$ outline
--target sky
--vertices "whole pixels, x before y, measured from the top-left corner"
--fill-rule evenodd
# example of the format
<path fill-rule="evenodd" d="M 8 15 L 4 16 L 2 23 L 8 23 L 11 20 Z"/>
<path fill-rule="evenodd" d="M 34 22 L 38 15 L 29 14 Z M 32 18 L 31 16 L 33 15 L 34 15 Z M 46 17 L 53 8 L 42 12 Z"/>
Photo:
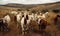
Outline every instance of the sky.
<path fill-rule="evenodd" d="M 0 0 L 0 5 L 3 4 L 14 3 L 26 4 L 39 4 L 46 3 L 50 3 L 60 1 L 60 0 Z"/>

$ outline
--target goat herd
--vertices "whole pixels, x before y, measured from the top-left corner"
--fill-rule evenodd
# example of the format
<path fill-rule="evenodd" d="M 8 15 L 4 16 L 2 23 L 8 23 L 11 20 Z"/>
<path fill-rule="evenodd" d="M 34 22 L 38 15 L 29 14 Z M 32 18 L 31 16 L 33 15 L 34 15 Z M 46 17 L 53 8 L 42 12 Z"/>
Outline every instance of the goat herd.
<path fill-rule="evenodd" d="M 14 18 L 14 22 L 18 25 L 16 25 L 18 29 L 19 27 L 19 30 L 21 26 L 21 32 L 22 34 L 26 34 L 24 33 L 30 30 L 34 30 L 38 29 L 40 31 L 45 31 L 46 27 L 48 23 L 46 19 L 49 17 L 49 12 L 37 14 L 31 13 L 31 14 L 28 12 L 23 12 L 25 13 L 19 12 L 13 12 L 15 11 L 11 12 L 8 14 L 4 15 L 4 17 L 2 18 L 0 18 L 0 31 L 4 31 L 5 30 L 9 31 L 8 28 L 8 26 L 11 24 L 9 24 L 11 20 L 11 18 L 9 14 L 14 15 L 15 15 Z M 55 24 L 57 21 L 57 17 L 60 17 L 60 15 L 57 15 L 54 20 Z M 33 25 L 33 23 L 34 23 L 34 24 Z"/>

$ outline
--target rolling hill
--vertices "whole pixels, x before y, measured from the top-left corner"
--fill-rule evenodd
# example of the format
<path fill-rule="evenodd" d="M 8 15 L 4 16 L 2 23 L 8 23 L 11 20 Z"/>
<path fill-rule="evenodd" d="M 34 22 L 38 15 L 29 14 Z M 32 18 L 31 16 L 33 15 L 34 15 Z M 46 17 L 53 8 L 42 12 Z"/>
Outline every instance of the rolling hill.
<path fill-rule="evenodd" d="M 5 9 L 3 8 L 4 6 L 6 10 L 6 7 L 13 8 L 20 8 L 27 9 L 40 11 L 40 10 L 45 9 L 51 10 L 54 9 L 60 9 L 60 1 L 58 2 L 51 3 L 39 4 L 33 4 L 27 5 L 23 4 L 11 3 L 5 4 L 7 5 L 0 5 L 0 7 L 1 9 L 1 6 L 3 6 L 2 9 Z"/>

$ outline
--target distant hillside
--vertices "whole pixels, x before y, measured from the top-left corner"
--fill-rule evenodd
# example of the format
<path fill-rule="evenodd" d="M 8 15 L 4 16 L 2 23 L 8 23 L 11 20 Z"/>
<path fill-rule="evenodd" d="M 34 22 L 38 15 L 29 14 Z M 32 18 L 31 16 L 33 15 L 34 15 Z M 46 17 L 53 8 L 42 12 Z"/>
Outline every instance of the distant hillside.
<path fill-rule="evenodd" d="M 39 6 L 41 7 L 42 6 L 48 6 L 56 4 L 55 6 L 58 6 L 56 5 L 60 6 L 60 2 L 56 2 L 54 3 L 50 3 L 40 4 L 36 4 L 26 5 L 22 4 L 12 3 L 10 3 L 3 6 L 9 7 L 20 8 L 27 8 L 28 9 Z"/>
<path fill-rule="evenodd" d="M 33 4 L 27 5 L 14 3 L 10 3 L 5 5 L 0 5 L 0 11 L 3 10 L 7 10 L 5 9 L 10 10 L 15 10 L 19 9 L 23 10 L 30 9 L 30 11 L 34 10 L 37 11 L 37 12 L 42 10 L 45 9 L 49 10 L 49 11 L 53 9 L 59 9 L 60 11 L 60 2 L 54 2 L 56 3 L 51 3 L 39 4 Z"/>
<path fill-rule="evenodd" d="M 60 2 L 54 2 L 56 3 L 52 3 L 42 4 L 36 6 L 38 7 L 34 7 L 29 10 L 32 10 L 40 11 L 44 9 L 50 10 L 55 9 L 59 9 L 60 11 Z"/>
<path fill-rule="evenodd" d="M 26 5 L 22 4 L 12 3 L 8 3 L 10 4 L 2 5 L 8 7 L 20 8 L 29 8 L 27 9 L 34 7 L 38 6 L 36 5 L 38 4 L 34 5 L 35 4 L 31 5 Z"/>

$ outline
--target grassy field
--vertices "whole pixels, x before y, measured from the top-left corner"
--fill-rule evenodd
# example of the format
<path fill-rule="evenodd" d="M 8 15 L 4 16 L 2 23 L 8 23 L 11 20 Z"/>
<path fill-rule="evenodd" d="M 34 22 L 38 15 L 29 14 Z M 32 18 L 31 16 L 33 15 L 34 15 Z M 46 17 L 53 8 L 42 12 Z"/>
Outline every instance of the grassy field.
<path fill-rule="evenodd" d="M 46 32 L 44 32 L 43 36 L 60 36 L 60 29 L 59 29 L 60 28 L 60 19 L 59 19 L 59 22 L 57 23 L 57 25 L 55 25 L 53 20 L 55 16 L 57 15 L 57 13 L 52 12 L 52 9 L 60 9 L 60 2 L 59 3 L 54 3 L 54 4 L 41 4 L 41 5 L 38 4 L 38 5 L 33 5 L 31 6 L 31 5 L 28 5 L 28 7 L 31 7 L 30 9 L 29 8 L 26 8 L 27 7 L 27 5 L 25 5 L 25 8 L 23 8 L 23 5 L 22 6 L 18 6 L 20 4 L 16 5 L 15 7 L 14 4 L 13 5 L 0 6 L 0 18 L 3 18 L 5 14 L 6 15 L 6 13 L 12 12 L 11 11 L 17 11 L 17 12 L 20 12 L 20 11 L 26 11 L 27 9 L 29 9 L 29 11 L 27 11 L 31 13 L 33 10 L 35 10 L 35 12 L 37 13 L 37 12 L 41 12 L 41 10 L 43 10 L 43 9 L 47 9 L 49 13 L 49 17 L 45 19 L 48 21 L 49 25 L 47 25 Z M 18 29 L 17 26 L 16 22 L 14 22 L 14 15 L 9 14 L 11 18 L 11 22 L 9 23 L 10 25 L 9 25 L 10 31 L 9 32 L 0 32 L 0 36 L 22 36 L 22 34 L 21 34 L 21 29 Z M 23 36 L 42 36 L 42 34 L 38 32 L 33 32 L 31 31 L 25 35 Z M 8 7 L 8 6 L 11 6 L 11 7 Z M 16 6 L 19 8 L 16 8 Z M 37 24 L 34 22 L 34 24 Z M 37 28 L 35 28 L 37 30 Z M 34 6 L 32 7 L 32 6 Z M 22 7 L 20 8 L 20 7 Z M 19 11 L 18 10 L 19 9 Z M 13 6 L 13 7 L 12 6 Z M 37 25 L 36 25 L 37 26 Z"/>
<path fill-rule="evenodd" d="M 56 14 L 57 13 L 49 12 L 50 17 L 46 19 L 48 20 L 47 21 L 51 24 L 47 26 L 45 35 L 47 36 L 51 36 L 49 35 L 54 36 L 60 36 L 60 32 L 58 28 L 56 28 L 60 26 L 58 25 L 54 25 L 54 24 L 53 20 L 56 15 Z M 9 27 L 12 29 L 8 32 L 0 32 L 0 36 L 22 36 L 21 33 L 19 35 L 19 31 L 20 32 L 22 31 L 20 30 L 16 27 L 16 24 L 13 20 L 14 19 L 12 14 L 11 17 L 12 21 L 9 23 L 11 25 Z M 32 32 L 29 32 L 29 34 L 28 32 L 26 36 L 41 36 L 41 34 Z M 4 14 L 6 14 L 6 12 L 0 12 L 0 17 L 3 17 Z M 35 24 L 35 23 L 34 22 L 34 24 Z M 59 24 L 59 23 L 58 22 L 58 24 Z M 36 27 L 36 29 L 37 29 L 37 28 Z"/>

